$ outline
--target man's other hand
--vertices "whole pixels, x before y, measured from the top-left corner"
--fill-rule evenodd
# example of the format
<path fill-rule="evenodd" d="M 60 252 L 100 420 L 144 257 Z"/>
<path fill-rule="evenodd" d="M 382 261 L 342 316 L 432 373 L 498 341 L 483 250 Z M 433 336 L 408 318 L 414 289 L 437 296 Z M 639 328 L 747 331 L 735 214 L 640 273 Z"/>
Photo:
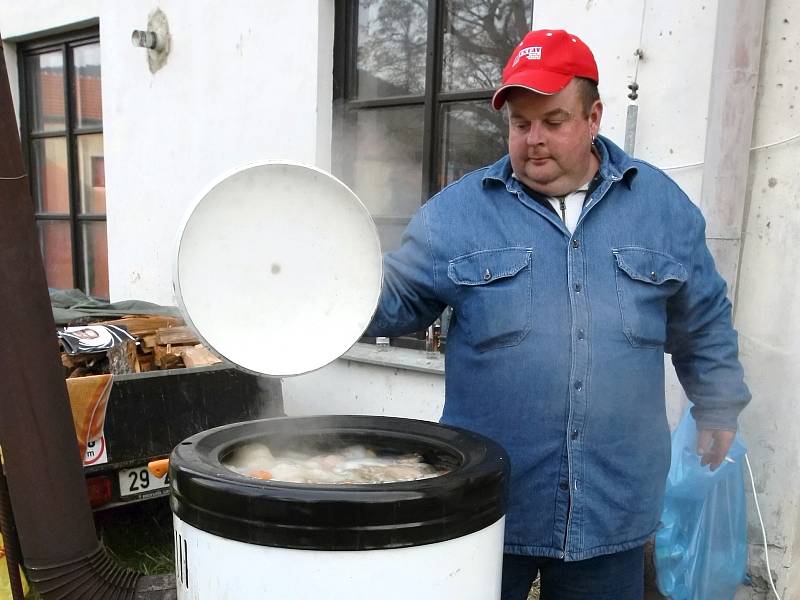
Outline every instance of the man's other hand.
<path fill-rule="evenodd" d="M 701 457 L 701 465 L 709 465 L 712 471 L 718 468 L 727 454 L 735 438 L 736 431 L 721 430 L 702 429 L 698 431 L 697 448 L 697 452 Z"/>

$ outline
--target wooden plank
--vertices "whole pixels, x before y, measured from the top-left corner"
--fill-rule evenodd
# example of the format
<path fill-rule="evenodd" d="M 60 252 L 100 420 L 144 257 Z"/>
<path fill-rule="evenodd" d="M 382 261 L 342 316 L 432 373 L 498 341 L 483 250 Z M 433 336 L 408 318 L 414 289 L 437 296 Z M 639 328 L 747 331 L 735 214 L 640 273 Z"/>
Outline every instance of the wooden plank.
<path fill-rule="evenodd" d="M 200 341 L 193 329 L 186 325 L 182 326 L 165 328 L 159 328 L 156 333 L 156 344 L 160 345 L 171 344 L 196 344 Z"/>
<path fill-rule="evenodd" d="M 184 363 L 187 367 L 193 367 L 217 364 L 223 361 L 216 356 L 207 348 L 201 344 L 199 344 L 193 347 L 185 348 L 181 353 Z"/>
<path fill-rule="evenodd" d="M 156 368 L 166 369 L 169 368 L 178 368 L 184 365 L 180 354 L 190 346 L 176 345 L 155 345 L 153 356 Z"/>
<path fill-rule="evenodd" d="M 160 328 L 177 327 L 184 325 L 183 319 L 179 317 L 175 317 L 156 315 L 140 315 L 138 316 L 127 316 L 119 319 L 99 322 L 92 324 L 99 325 L 113 325 L 126 328 L 132 335 L 140 336 L 146 334 L 151 334 Z"/>

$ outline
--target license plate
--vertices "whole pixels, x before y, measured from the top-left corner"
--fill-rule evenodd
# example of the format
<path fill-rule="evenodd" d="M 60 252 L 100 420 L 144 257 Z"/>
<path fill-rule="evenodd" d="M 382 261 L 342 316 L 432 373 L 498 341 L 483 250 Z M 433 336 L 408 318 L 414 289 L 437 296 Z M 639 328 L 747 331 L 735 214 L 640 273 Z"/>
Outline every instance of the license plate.
<path fill-rule="evenodd" d="M 146 466 L 129 469 L 125 469 L 118 471 L 119 486 L 121 498 L 132 496 L 139 496 L 169 487 L 169 475 L 167 472 L 162 478 L 157 478 L 150 472 Z"/>

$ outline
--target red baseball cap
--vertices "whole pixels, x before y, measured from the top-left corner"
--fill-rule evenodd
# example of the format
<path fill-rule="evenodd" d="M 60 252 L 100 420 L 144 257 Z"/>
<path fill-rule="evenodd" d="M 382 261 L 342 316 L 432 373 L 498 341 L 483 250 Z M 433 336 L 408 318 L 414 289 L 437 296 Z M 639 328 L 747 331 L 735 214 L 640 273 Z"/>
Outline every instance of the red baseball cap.
<path fill-rule="evenodd" d="M 518 87 L 542 94 L 550 95 L 558 93 L 576 76 L 599 82 L 598 71 L 594 57 L 588 46 L 576 36 L 563 30 L 534 30 L 529 32 L 511 54 L 502 74 L 502 85 L 495 93 L 492 99 L 492 105 L 497 111 L 504 105 L 509 88 Z"/>

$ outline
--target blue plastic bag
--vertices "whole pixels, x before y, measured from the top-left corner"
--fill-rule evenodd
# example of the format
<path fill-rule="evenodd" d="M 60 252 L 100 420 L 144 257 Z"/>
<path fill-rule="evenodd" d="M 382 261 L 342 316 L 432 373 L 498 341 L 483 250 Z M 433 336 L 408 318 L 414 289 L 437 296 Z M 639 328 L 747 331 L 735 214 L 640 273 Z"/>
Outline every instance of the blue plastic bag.
<path fill-rule="evenodd" d="M 697 432 L 695 422 L 688 410 L 672 435 L 672 455 L 660 527 L 655 536 L 655 562 L 658 588 L 662 594 L 673 600 L 732 600 L 739 584 L 745 582 L 747 561 L 746 502 L 744 488 L 743 466 L 746 449 L 737 434 L 725 461 L 714 471 L 700 464 L 700 457 L 696 451 Z"/>

